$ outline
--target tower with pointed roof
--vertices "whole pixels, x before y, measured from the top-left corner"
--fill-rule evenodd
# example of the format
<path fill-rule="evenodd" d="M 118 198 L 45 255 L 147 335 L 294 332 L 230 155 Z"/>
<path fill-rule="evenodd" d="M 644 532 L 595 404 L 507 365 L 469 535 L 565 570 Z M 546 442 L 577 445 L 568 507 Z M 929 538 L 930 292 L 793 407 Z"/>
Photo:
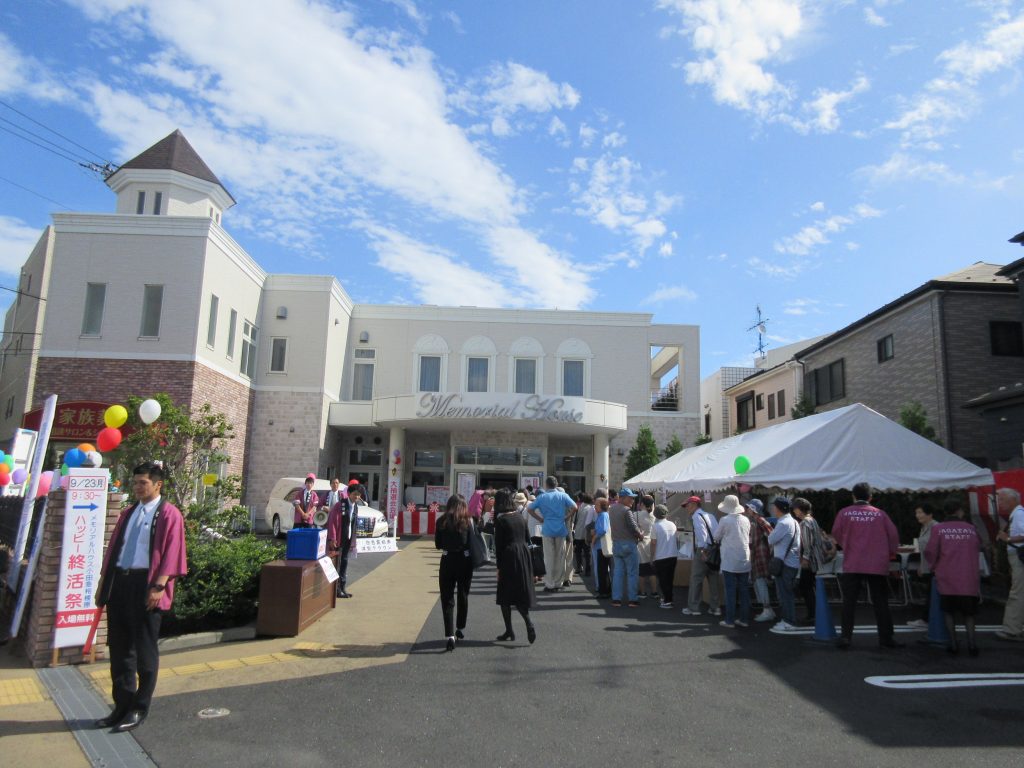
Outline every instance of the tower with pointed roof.
<path fill-rule="evenodd" d="M 178 129 L 124 164 L 107 179 L 106 183 L 117 195 L 116 213 L 121 214 L 185 216 L 207 216 L 219 224 L 223 212 L 235 204 L 235 200 Z"/>

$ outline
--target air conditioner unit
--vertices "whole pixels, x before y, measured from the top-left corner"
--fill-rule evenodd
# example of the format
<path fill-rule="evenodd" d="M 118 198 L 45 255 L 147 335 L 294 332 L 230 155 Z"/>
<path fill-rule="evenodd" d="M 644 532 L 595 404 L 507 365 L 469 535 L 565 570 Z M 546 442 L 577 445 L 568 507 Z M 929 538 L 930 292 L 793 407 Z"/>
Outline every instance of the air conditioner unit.
<path fill-rule="evenodd" d="M 286 306 L 281 306 L 277 308 L 276 319 L 287 319 L 288 315 L 288 310 Z"/>

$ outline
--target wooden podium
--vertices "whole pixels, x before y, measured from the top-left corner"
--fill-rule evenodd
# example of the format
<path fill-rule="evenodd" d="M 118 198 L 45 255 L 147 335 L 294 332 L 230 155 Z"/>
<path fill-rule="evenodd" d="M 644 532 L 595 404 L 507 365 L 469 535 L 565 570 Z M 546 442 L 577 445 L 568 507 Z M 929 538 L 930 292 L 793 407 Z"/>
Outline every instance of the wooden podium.
<path fill-rule="evenodd" d="M 296 636 L 335 606 L 335 585 L 328 581 L 317 560 L 277 560 L 263 565 L 260 577 L 259 604 L 256 628 L 257 634 L 275 636 Z"/>

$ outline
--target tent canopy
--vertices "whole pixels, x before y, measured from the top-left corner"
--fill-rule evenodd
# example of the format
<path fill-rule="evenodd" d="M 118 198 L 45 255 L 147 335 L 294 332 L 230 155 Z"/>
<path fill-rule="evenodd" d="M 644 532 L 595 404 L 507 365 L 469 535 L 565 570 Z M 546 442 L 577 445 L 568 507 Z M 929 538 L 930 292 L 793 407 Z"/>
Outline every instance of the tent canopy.
<path fill-rule="evenodd" d="M 916 491 L 952 489 L 993 484 L 993 472 L 975 465 L 859 403 L 845 407 L 707 443 L 684 450 L 625 482 L 627 488 L 676 492 L 714 491 L 741 484 L 805 490 L 851 489 L 856 482 L 869 482 L 874 489 Z M 739 475 L 733 466 L 740 455 L 749 459 L 750 470 Z"/>

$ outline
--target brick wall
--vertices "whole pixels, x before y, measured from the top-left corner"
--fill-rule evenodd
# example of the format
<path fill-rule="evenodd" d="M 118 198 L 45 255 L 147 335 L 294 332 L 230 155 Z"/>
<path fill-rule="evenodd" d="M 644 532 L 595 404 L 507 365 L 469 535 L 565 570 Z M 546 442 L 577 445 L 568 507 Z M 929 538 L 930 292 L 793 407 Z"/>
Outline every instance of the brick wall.
<path fill-rule="evenodd" d="M 28 612 L 25 645 L 26 656 L 35 667 L 51 665 L 52 649 L 56 604 L 57 584 L 62 554 L 61 547 L 65 514 L 66 492 L 54 491 L 48 499 L 43 541 L 33 583 L 33 588 Z M 121 495 L 109 495 L 107 502 L 108 511 L 104 536 L 104 550 L 110 538 L 121 508 Z M 83 656 L 80 647 L 59 649 L 58 664 L 75 664 L 87 661 Z M 103 658 L 106 653 L 107 626 L 105 614 L 99 625 L 94 643 L 97 659 Z"/>

